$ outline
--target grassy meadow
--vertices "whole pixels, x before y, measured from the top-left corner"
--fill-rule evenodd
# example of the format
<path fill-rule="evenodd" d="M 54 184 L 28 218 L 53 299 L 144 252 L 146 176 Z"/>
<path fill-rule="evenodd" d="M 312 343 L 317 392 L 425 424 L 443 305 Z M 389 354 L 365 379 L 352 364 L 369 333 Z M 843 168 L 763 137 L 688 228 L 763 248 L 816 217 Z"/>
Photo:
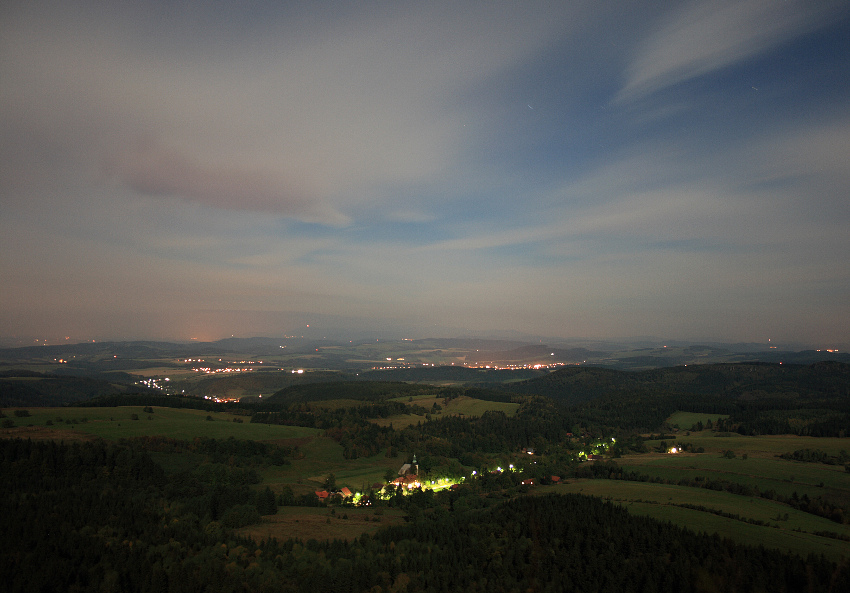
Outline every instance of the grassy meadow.
<path fill-rule="evenodd" d="M 388 458 L 382 453 L 369 457 L 347 460 L 343 456 L 343 448 L 329 437 L 316 436 L 299 445 L 299 453 L 304 456 L 293 460 L 289 466 L 274 466 L 258 469 L 264 485 L 269 485 L 275 492 L 279 492 L 285 486 L 289 486 L 296 495 L 308 494 L 324 488 L 324 483 L 329 474 L 334 474 L 338 487 L 347 486 L 353 491 L 359 491 L 367 489 L 376 483 L 384 483 L 387 469 L 397 472 L 402 464 L 401 458 Z"/>
<path fill-rule="evenodd" d="M 435 413 L 431 414 L 432 418 L 439 418 L 443 416 L 459 415 L 469 417 L 475 417 L 483 415 L 486 411 L 501 411 L 510 417 L 514 416 L 521 404 L 506 402 L 495 402 L 475 399 L 467 396 L 461 396 L 450 400 L 446 403 L 444 397 L 428 395 L 394 398 L 393 401 L 418 405 L 429 411 L 435 403 L 442 408 Z M 391 424 L 396 428 L 403 428 L 425 420 L 424 416 L 413 414 L 402 414 L 372 421 L 381 426 L 387 426 Z"/>
<path fill-rule="evenodd" d="M 237 535 L 249 537 L 257 541 L 261 541 L 275 538 L 281 541 L 291 538 L 298 538 L 303 541 L 314 540 L 354 540 L 364 533 L 372 533 L 387 525 L 403 524 L 404 511 L 396 509 L 350 508 L 302 507 L 283 507 L 274 515 L 264 516 L 262 523 L 236 530 Z"/>
<path fill-rule="evenodd" d="M 331 438 L 323 436 L 321 430 L 310 428 L 250 423 L 246 417 L 242 423 L 232 421 L 243 418 L 228 413 L 181 409 L 153 407 L 154 413 L 145 413 L 140 406 L 106 408 L 63 407 L 59 408 L 29 408 L 29 417 L 15 417 L 11 409 L 4 410 L 7 416 L 15 421 L 16 428 L 0 429 L 0 438 L 54 439 L 68 441 L 95 438 L 111 440 L 144 436 L 160 436 L 182 440 L 191 440 L 197 437 L 224 439 L 233 438 L 272 442 L 298 447 L 298 454 L 289 465 L 257 468 L 264 485 L 279 493 L 284 486 L 289 486 L 296 495 L 311 493 L 322 488 L 327 475 L 334 473 L 338 485 L 357 491 L 383 481 L 387 469 L 398 470 L 402 463 L 401 458 L 388 458 L 382 453 L 372 457 L 347 460 L 343 458 L 343 448 Z M 154 454 L 155 458 L 169 471 L 191 470 L 199 460 L 192 454 Z"/>
<path fill-rule="evenodd" d="M 796 491 L 799 495 L 820 496 L 846 505 L 850 503 L 850 475 L 842 465 L 829 465 L 821 463 L 808 463 L 781 459 L 779 455 L 801 449 L 818 449 L 835 456 L 850 447 L 847 439 L 804 437 L 785 435 L 741 436 L 722 436 L 707 430 L 666 441 L 668 446 L 681 442 L 704 448 L 704 453 L 653 453 L 627 456 L 617 461 L 625 468 L 654 477 L 672 480 L 691 479 L 697 476 L 758 487 L 761 491 L 772 490 L 781 495 L 790 496 Z M 647 446 L 654 449 L 662 441 L 646 441 Z M 723 457 L 723 451 L 731 451 L 736 455 L 732 458 Z"/>
<path fill-rule="evenodd" d="M 850 439 L 845 438 L 813 437 L 790 435 L 772 435 L 746 436 L 735 433 L 718 433 L 708 430 L 704 430 L 700 432 L 681 431 L 672 438 L 665 439 L 669 445 L 679 442 L 692 444 L 696 447 L 703 447 L 706 452 L 720 452 L 726 450 L 732 450 L 739 454 L 747 453 L 749 457 L 771 458 L 784 453 L 806 448 L 822 450 L 831 455 L 838 455 L 841 450 L 850 451 Z M 647 447 L 657 447 L 661 440 L 646 440 Z"/>
<path fill-rule="evenodd" d="M 30 417 L 16 417 L 7 409 L 4 413 L 15 422 L 16 428 L 0 429 L 0 435 L 9 438 L 39 434 L 44 438 L 51 438 L 51 432 L 87 435 L 111 440 L 143 436 L 161 436 L 188 441 L 196 437 L 248 439 L 262 441 L 272 441 L 310 437 L 321 433 L 318 429 L 250 423 L 249 419 L 222 412 L 209 412 L 198 410 L 153 407 L 153 413 L 145 413 L 142 406 L 84 408 L 83 407 L 29 408 Z M 234 422 L 235 418 L 244 422 Z"/>
<path fill-rule="evenodd" d="M 539 492 L 571 492 L 601 497 L 621 505 L 634 514 L 645 515 L 686 527 L 698 532 L 716 533 L 744 544 L 761 543 L 767 547 L 784 549 L 805 556 L 810 553 L 822 554 L 835 561 L 850 559 L 850 542 L 817 535 L 816 532 L 831 532 L 850 537 L 850 525 L 841 525 L 774 501 L 702 489 L 671 485 L 609 480 L 576 480 L 563 484 L 539 488 Z M 739 516 L 741 519 L 727 518 L 708 511 L 683 508 L 684 503 Z M 761 521 L 769 525 L 754 525 L 746 520 Z"/>

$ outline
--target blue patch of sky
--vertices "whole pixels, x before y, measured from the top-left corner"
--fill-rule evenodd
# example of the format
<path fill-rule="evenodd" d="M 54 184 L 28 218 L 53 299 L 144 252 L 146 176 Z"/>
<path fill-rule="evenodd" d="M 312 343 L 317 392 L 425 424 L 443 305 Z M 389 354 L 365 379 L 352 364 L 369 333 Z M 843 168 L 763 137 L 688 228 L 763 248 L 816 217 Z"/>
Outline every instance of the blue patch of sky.
<path fill-rule="evenodd" d="M 581 173 L 622 142 L 622 122 L 620 114 L 604 107 L 614 89 L 612 85 L 613 74 L 589 81 L 573 71 L 573 65 L 563 71 L 561 61 L 556 58 L 533 65 L 525 65 L 514 75 L 492 82 L 490 86 L 480 90 L 474 101 L 490 103 L 500 125 L 479 131 L 479 151 L 472 164 L 483 169 L 491 168 L 514 173 L 525 183 L 535 185 L 548 183 Z"/>
<path fill-rule="evenodd" d="M 745 139 L 766 126 L 805 120 L 810 114 L 821 113 L 839 98 L 846 98 L 850 85 L 847 77 L 838 75 L 850 67 L 850 37 L 847 33 L 847 18 L 843 23 L 784 44 L 774 50 L 660 90 L 638 101 L 636 105 L 681 104 L 690 108 L 677 111 L 663 122 L 654 122 L 648 133 L 655 134 L 664 133 L 664 124 L 684 137 L 692 137 L 699 141 L 728 143 L 737 139 Z"/>

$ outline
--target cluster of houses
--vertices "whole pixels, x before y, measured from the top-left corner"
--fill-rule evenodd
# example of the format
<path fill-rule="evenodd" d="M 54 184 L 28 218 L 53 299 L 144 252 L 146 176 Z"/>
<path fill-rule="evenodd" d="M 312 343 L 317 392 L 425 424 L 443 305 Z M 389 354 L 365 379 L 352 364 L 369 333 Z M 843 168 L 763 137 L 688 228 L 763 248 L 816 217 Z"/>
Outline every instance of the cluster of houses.
<path fill-rule="evenodd" d="M 398 477 L 388 483 L 395 487 L 400 486 L 408 490 L 412 490 L 423 487 L 418 475 L 418 463 L 414 454 L 412 462 L 403 464 L 398 472 Z M 335 499 L 345 500 L 354 495 L 346 486 L 339 490 L 332 492 L 325 490 L 314 492 L 320 501 L 327 501 Z M 582 461 L 599 461 L 603 459 L 603 455 L 591 454 L 586 456 Z M 562 477 L 553 475 L 549 478 L 548 483 L 557 484 L 561 482 Z M 538 481 L 532 477 L 522 481 L 522 485 L 536 485 Z M 534 455 L 534 448 L 522 448 L 522 454 Z M 380 490 L 385 486 L 381 483 L 373 484 L 373 489 Z M 496 474 L 501 473 L 503 469 L 499 468 L 490 472 Z M 456 489 L 460 485 L 454 484 L 451 488 Z"/>
<path fill-rule="evenodd" d="M 354 495 L 353 494 L 348 487 L 344 487 L 339 490 L 332 492 L 325 490 L 315 492 L 317 498 L 321 501 L 327 501 L 332 498 L 340 498 L 344 500 Z"/>

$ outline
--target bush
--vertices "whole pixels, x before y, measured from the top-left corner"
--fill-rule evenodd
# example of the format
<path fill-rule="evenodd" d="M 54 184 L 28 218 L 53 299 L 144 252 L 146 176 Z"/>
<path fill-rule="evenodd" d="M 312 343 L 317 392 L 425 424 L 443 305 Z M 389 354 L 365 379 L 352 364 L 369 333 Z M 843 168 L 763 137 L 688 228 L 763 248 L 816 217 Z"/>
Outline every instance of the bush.
<path fill-rule="evenodd" d="M 27 410 L 15 410 L 13 414 L 17 417 L 29 417 L 30 415 L 29 411 Z"/>

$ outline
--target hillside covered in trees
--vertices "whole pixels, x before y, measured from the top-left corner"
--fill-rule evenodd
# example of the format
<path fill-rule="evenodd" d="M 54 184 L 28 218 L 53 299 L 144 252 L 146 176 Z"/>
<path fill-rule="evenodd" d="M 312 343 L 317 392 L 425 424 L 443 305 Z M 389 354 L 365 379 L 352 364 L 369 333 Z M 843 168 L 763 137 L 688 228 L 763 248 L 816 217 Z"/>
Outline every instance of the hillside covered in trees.
<path fill-rule="evenodd" d="M 264 503 L 261 495 L 252 499 L 237 481 L 206 480 L 196 474 L 165 474 L 140 444 L 106 445 L 100 442 L 71 445 L 0 440 L 0 463 L 4 479 L 0 485 L 0 512 L 9 519 L 2 533 L 0 576 L 8 592 L 41 590 L 170 592 L 197 591 L 302 591 L 317 588 L 351 592 L 481 590 L 683 591 L 694 590 L 846 591 L 850 584 L 850 571 L 823 559 L 794 557 L 761 548 L 747 547 L 627 513 L 624 509 L 591 497 L 574 495 L 519 498 L 451 512 L 459 494 L 451 493 L 398 499 L 408 507 L 411 522 L 350 541 L 250 540 L 230 536 L 228 529 L 254 520 Z"/>

